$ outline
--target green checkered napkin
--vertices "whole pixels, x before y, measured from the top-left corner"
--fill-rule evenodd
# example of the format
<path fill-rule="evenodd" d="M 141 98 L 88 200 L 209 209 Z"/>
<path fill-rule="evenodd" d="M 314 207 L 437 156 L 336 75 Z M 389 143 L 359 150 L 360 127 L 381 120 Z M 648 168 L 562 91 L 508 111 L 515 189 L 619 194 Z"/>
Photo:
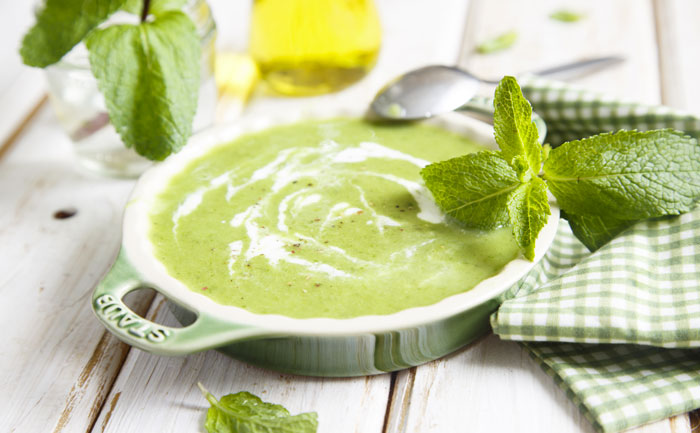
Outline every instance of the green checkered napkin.
<path fill-rule="evenodd" d="M 692 410 L 700 406 L 700 208 L 681 216 L 642 222 L 632 227 L 594 253 L 590 253 L 573 235 L 566 221 L 562 220 L 554 243 L 542 261 L 510 291 L 509 297 L 491 318 L 494 332 L 504 339 L 520 341 L 547 373 L 553 377 L 599 431 L 615 432 Z M 612 101 L 586 91 L 542 80 L 528 79 L 521 82 L 524 94 L 547 123 L 550 134 L 546 141 L 555 145 L 567 140 L 619 129 L 636 129 L 643 130 L 670 127 L 683 130 L 696 137 L 700 137 L 700 119 L 667 108 Z"/>
<path fill-rule="evenodd" d="M 531 76 L 518 79 L 523 92 L 533 106 L 536 112 L 544 118 L 548 126 L 547 142 L 554 146 L 564 142 L 589 136 L 604 132 L 611 132 L 623 129 L 648 130 L 666 128 L 681 130 L 700 140 L 700 118 L 665 106 L 654 106 L 616 100 L 606 95 L 598 94 L 575 86 Z"/>

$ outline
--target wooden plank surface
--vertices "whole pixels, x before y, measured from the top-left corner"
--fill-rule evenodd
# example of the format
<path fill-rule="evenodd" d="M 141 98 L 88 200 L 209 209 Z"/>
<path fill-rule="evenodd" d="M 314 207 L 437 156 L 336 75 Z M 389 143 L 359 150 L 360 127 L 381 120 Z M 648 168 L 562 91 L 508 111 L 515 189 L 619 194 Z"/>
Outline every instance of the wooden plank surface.
<path fill-rule="evenodd" d="M 700 115 L 700 81 L 697 77 L 700 69 L 700 56 L 698 52 L 700 45 L 700 32 L 697 26 L 697 21 L 700 16 L 700 2 L 693 0 L 655 0 L 656 28 L 659 46 L 659 65 L 661 77 L 661 90 L 662 100 L 664 104 Z"/>
<path fill-rule="evenodd" d="M 510 0 L 476 0 L 471 2 L 460 64 L 474 73 L 490 78 L 605 54 L 623 54 L 627 60 L 623 66 L 577 80 L 579 84 L 619 97 L 653 103 L 660 103 L 660 79 L 658 71 L 653 9 L 651 2 L 627 1 L 606 2 L 602 1 L 574 2 L 539 0 L 535 3 Z M 491 336 L 456 354 L 398 374 L 389 414 L 387 433 L 466 432 L 474 433 L 498 431 L 521 432 L 541 431 L 594 432 L 591 424 L 582 417 L 578 409 L 517 344 Z M 519 31 L 518 43 L 506 51 L 489 55 L 476 54 L 473 47 L 489 38 L 512 29 Z M 638 432 L 690 432 L 688 417 L 684 415 L 629 431 Z M 560 7 L 585 13 L 585 18 L 579 22 L 567 24 L 551 20 L 547 15 Z"/>
<path fill-rule="evenodd" d="M 33 24 L 32 2 L 18 2 L 6 0 L 1 0 L 0 5 L 3 11 L 0 15 L 0 29 L 2 29 L 3 42 L 0 46 L 0 59 L 2 59 L 2 68 L 0 68 L 0 154 L 4 153 L 2 149 L 9 146 L 17 131 L 24 123 L 27 116 L 43 99 L 46 89 L 43 71 L 24 66 L 17 51 L 23 34 Z"/>
<path fill-rule="evenodd" d="M 0 47 L 0 58 L 3 66 L 0 72 L 0 210 L 0 294 L 3 298 L 3 313 L 0 322 L 8 337 L 0 356 L 0 431 L 86 431 L 94 420 L 124 358 L 128 349 L 95 324 L 88 303 L 89 293 L 103 267 L 110 260 L 119 238 L 118 226 L 129 183 L 100 180 L 85 181 L 85 177 L 75 172 L 67 138 L 58 128 L 44 102 L 46 87 L 43 71 L 23 66 L 17 51 L 22 35 L 33 22 L 33 2 L 18 2 L 3 0 L 0 27 L 4 42 Z M 71 219 L 59 220 L 53 218 L 54 211 L 74 207 L 79 213 Z"/>
<path fill-rule="evenodd" d="M 70 156 L 70 143 L 58 126 L 49 109 L 45 107 L 0 162 L 0 243 L 0 295 L 3 299 L 4 314 L 0 316 L 0 328 L 7 330 L 8 340 L 0 355 L 0 403 L 0 431 L 86 431 L 101 408 L 102 399 L 108 390 L 126 353 L 126 347 L 109 336 L 93 316 L 89 301 L 92 289 L 114 256 L 119 243 L 121 214 L 132 182 L 88 177 L 78 172 Z M 55 219 L 54 212 L 66 209 L 76 209 L 76 215 L 67 219 Z"/>
<path fill-rule="evenodd" d="M 460 64 L 475 74 L 498 79 L 504 75 L 513 75 L 588 58 L 610 55 L 623 55 L 627 60 L 620 66 L 575 80 L 577 84 L 620 98 L 631 98 L 641 102 L 658 103 L 660 92 L 653 12 L 650 1 L 621 0 L 617 1 L 595 0 L 588 1 L 562 0 L 538 0 L 530 2 L 519 2 L 515 0 L 480 0 L 471 2 Z M 514 30 L 519 34 L 516 43 L 508 50 L 487 55 L 476 54 L 473 48 L 484 41 L 509 30 Z M 562 9 L 579 12 L 585 16 L 579 22 L 565 23 L 551 19 L 549 15 L 553 12 Z"/>
<path fill-rule="evenodd" d="M 495 336 L 491 335 L 457 353 L 434 362 L 398 374 L 395 388 L 397 392 L 392 403 L 388 432 L 501 432 L 557 432 L 594 431 L 578 410 L 557 387 L 553 380 L 542 371 L 517 344 L 501 341 Z"/>

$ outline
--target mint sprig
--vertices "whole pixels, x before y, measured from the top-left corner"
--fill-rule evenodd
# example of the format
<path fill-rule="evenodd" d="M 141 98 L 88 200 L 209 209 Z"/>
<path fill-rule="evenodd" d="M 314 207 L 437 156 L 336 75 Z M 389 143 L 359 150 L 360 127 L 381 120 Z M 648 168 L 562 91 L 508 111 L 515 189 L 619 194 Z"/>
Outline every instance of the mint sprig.
<path fill-rule="evenodd" d="M 666 129 L 645 132 L 623 131 L 602 134 L 565 143 L 553 150 L 539 145 L 537 130 L 531 120 L 531 108 L 513 77 L 504 77 L 496 89 L 495 100 L 494 131 L 501 152 L 480 152 L 429 165 L 420 174 L 442 210 L 470 228 L 489 229 L 510 224 L 515 239 L 527 259 L 533 260 L 536 240 L 550 213 L 546 190 L 552 193 L 576 236 L 592 251 L 598 248 L 636 222 L 649 218 L 680 214 L 692 210 L 700 197 L 700 147 L 697 140 L 677 131 Z"/>
<path fill-rule="evenodd" d="M 200 44 L 195 25 L 189 17 L 178 9 L 184 5 L 185 0 L 47 0 L 45 7 L 38 12 L 37 21 L 24 38 L 20 51 L 25 63 L 31 66 L 45 67 L 57 62 L 77 44 L 84 40 L 89 52 L 90 66 L 105 100 L 110 119 L 126 147 L 133 147 L 139 154 L 153 160 L 161 160 L 183 147 L 190 135 L 198 98 L 200 63 Z M 140 24 L 101 25 L 118 10 L 134 13 L 142 18 Z"/>
<path fill-rule="evenodd" d="M 239 392 L 235 394 L 229 394 L 218 400 L 204 388 L 202 384 L 197 383 L 203 394 L 211 406 L 207 413 L 205 424 L 206 432 L 213 433 L 315 433 L 318 427 L 317 414 L 314 412 L 298 414 L 293 416 L 281 405 L 264 402 L 258 397 L 248 392 Z"/>

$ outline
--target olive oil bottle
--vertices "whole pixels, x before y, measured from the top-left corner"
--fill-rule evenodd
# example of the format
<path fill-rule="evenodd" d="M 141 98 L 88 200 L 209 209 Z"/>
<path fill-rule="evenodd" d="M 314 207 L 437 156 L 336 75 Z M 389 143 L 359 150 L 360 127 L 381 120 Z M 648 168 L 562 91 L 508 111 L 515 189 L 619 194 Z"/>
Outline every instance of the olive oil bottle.
<path fill-rule="evenodd" d="M 254 0 L 253 6 L 250 45 L 251 54 L 257 62 L 263 77 L 274 91 L 288 95 L 314 95 L 338 90 L 360 80 L 375 64 L 381 43 L 381 30 L 378 16 L 373 0 Z"/>

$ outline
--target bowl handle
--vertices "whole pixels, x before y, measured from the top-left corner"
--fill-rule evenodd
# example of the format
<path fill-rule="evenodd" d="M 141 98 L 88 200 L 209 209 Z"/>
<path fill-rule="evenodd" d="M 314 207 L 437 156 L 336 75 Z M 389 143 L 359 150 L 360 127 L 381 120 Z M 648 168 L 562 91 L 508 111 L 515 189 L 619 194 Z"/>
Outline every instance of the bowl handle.
<path fill-rule="evenodd" d="M 160 292 L 157 287 L 144 281 L 128 260 L 123 249 L 110 270 L 95 289 L 91 305 L 97 317 L 107 329 L 121 340 L 137 348 L 159 355 L 183 355 L 213 348 L 232 342 L 245 340 L 269 334 L 269 331 L 244 325 L 238 325 L 203 314 L 197 313 L 197 319 L 189 325 L 181 328 L 174 328 L 155 323 L 133 312 L 122 300 L 127 293 L 140 288 L 150 287 Z"/>

